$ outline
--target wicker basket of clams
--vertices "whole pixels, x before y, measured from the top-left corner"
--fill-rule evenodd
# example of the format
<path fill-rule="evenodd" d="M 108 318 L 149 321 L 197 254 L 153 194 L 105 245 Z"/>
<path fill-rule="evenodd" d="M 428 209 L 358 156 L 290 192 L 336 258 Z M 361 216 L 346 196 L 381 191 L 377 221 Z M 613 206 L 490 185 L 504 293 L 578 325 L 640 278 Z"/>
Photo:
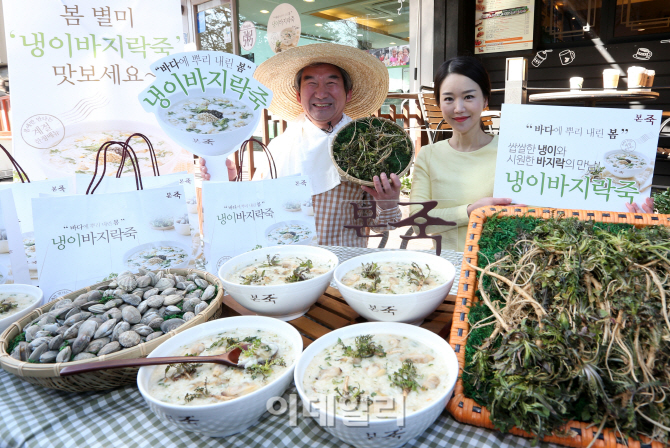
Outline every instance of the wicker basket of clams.
<path fill-rule="evenodd" d="M 151 272 L 141 268 L 138 274 L 126 272 L 113 279 L 74 292 L 42 306 L 10 326 L 0 337 L 0 366 L 5 370 L 31 383 L 54 389 L 76 392 L 105 390 L 136 382 L 137 368 L 112 369 L 61 377 L 60 370 L 66 365 L 89 363 L 103 360 L 145 357 L 155 348 L 173 335 L 204 322 L 220 317 L 224 288 L 217 277 L 204 271 L 189 269 L 172 269 Z"/>

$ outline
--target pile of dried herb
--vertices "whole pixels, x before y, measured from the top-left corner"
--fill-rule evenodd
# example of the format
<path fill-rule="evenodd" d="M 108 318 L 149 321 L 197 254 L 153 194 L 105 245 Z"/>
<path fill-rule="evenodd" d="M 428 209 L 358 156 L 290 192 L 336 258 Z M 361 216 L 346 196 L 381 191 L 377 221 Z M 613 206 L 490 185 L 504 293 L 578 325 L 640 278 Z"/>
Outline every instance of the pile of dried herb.
<path fill-rule="evenodd" d="M 400 174 L 411 162 L 413 150 L 410 138 L 400 127 L 389 121 L 373 117 L 367 117 L 352 121 L 339 131 L 333 143 L 333 158 L 336 165 L 348 175 L 361 180 L 371 182 L 375 176 L 385 173 L 389 175 L 393 173 Z"/>
<path fill-rule="evenodd" d="M 463 378 L 466 395 L 490 410 L 493 424 L 504 432 L 516 426 L 541 438 L 550 434 L 563 435 L 560 430 L 570 419 L 593 423 L 594 429 L 613 428 L 621 438 L 644 436 L 667 443 L 670 424 L 670 410 L 664 401 L 670 394 L 670 319 L 668 313 L 670 294 L 670 229 L 659 225 L 638 229 L 628 225 L 605 224 L 567 219 L 540 220 L 530 217 L 494 217 L 487 220 L 482 233 L 478 265 L 480 302 L 469 310 L 471 328 L 466 349 L 466 363 Z"/>

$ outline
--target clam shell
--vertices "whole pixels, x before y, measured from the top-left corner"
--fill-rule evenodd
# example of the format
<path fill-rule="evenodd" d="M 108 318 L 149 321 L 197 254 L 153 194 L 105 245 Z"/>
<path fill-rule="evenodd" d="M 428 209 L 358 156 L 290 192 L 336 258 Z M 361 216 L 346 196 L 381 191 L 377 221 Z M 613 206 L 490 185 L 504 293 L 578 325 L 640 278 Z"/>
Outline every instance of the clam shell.
<path fill-rule="evenodd" d="M 188 312 L 194 312 L 195 310 L 195 306 L 202 302 L 199 298 L 190 298 L 184 300 L 183 311 Z"/>
<path fill-rule="evenodd" d="M 145 274 L 146 276 L 149 271 L 147 269 L 140 267 L 139 266 L 138 271 L 139 275 L 144 276 Z"/>
<path fill-rule="evenodd" d="M 175 305 L 179 303 L 183 300 L 182 296 L 174 294 L 173 295 L 165 296 L 163 303 L 166 306 Z"/>
<path fill-rule="evenodd" d="M 42 344 L 33 349 L 33 350 L 28 358 L 29 363 L 30 362 L 36 362 L 40 360 L 41 355 L 45 353 L 48 349 L 48 344 L 46 343 L 42 343 Z"/>
<path fill-rule="evenodd" d="M 123 289 L 124 288 L 118 288 L 113 291 L 113 295 L 119 298 L 128 292 Z"/>
<path fill-rule="evenodd" d="M 97 339 L 111 335 L 116 325 L 118 320 L 113 318 L 108 320 L 101 325 L 96 331 L 93 338 Z"/>
<path fill-rule="evenodd" d="M 187 280 L 185 276 L 177 275 L 175 275 L 174 278 L 176 282 L 185 282 Z"/>
<path fill-rule="evenodd" d="M 205 310 L 208 306 L 209 305 L 205 302 L 200 302 L 195 306 L 194 313 L 197 314 L 198 314 Z"/>
<path fill-rule="evenodd" d="M 143 295 L 143 297 L 145 300 L 150 298 L 151 297 L 159 294 L 159 293 L 158 289 L 154 288 L 147 290 Z"/>
<path fill-rule="evenodd" d="M 151 278 L 151 281 L 150 285 L 153 286 L 156 284 L 159 279 L 154 272 L 147 272 L 147 274 L 145 274 Z"/>
<path fill-rule="evenodd" d="M 121 318 L 122 314 L 121 310 L 117 308 L 113 308 L 109 310 L 105 313 L 109 316 L 109 318 L 117 319 L 117 320 Z"/>
<path fill-rule="evenodd" d="M 65 299 L 58 301 L 55 303 L 51 309 L 53 310 L 61 308 L 68 305 L 72 304 L 72 300 L 68 299 Z"/>
<path fill-rule="evenodd" d="M 141 336 L 145 337 L 151 334 L 154 330 L 150 327 L 147 325 L 142 325 L 134 329 L 135 332 Z"/>
<path fill-rule="evenodd" d="M 56 317 L 50 314 L 46 314 L 39 319 L 38 324 L 40 326 L 50 325 L 56 323 L 57 320 Z"/>
<path fill-rule="evenodd" d="M 22 341 L 21 340 L 15 349 L 16 354 L 15 358 L 21 361 L 27 362 L 29 358 L 32 351 L 31 347 L 30 347 L 29 343 Z"/>
<path fill-rule="evenodd" d="M 174 280 L 173 280 L 166 278 L 161 278 L 155 285 L 156 288 L 160 291 L 173 287 L 175 284 Z"/>
<path fill-rule="evenodd" d="M 201 300 L 205 301 L 209 300 L 215 296 L 216 290 L 215 286 L 211 285 L 209 285 L 209 287 L 208 285 L 202 294 L 201 299 Z"/>
<path fill-rule="evenodd" d="M 123 320 L 131 324 L 139 323 L 142 317 L 139 311 L 135 307 L 131 306 L 126 306 L 122 311 L 122 316 Z"/>
<path fill-rule="evenodd" d="M 185 285 L 184 291 L 187 293 L 189 293 L 197 289 L 197 285 L 193 282 L 186 282 L 186 287 Z"/>
<path fill-rule="evenodd" d="M 144 316 L 143 314 L 140 324 L 147 325 L 152 319 L 156 318 L 160 318 L 162 319 L 158 314 L 156 310 L 152 309 L 151 312 L 147 312 Z"/>
<path fill-rule="evenodd" d="M 114 299 L 110 300 L 104 304 L 105 309 L 108 310 L 112 308 L 114 308 L 123 303 L 123 300 L 119 299 Z"/>
<path fill-rule="evenodd" d="M 56 334 L 59 334 L 64 336 L 67 331 L 68 331 L 70 327 L 68 326 L 63 326 L 65 325 L 61 326 L 60 326 L 57 331 Z"/>
<path fill-rule="evenodd" d="M 60 353 L 56 350 L 45 351 L 39 358 L 40 363 L 52 363 L 56 361 L 57 355 Z"/>
<path fill-rule="evenodd" d="M 177 293 L 177 288 L 171 287 L 172 288 L 168 288 L 162 291 L 161 291 L 160 295 L 166 296 L 168 295 L 172 295 Z"/>
<path fill-rule="evenodd" d="M 181 309 L 178 307 L 171 305 L 166 307 L 166 312 L 168 315 L 171 314 L 182 313 L 182 309 Z"/>
<path fill-rule="evenodd" d="M 40 330 L 40 326 L 38 325 L 33 325 L 28 327 L 24 330 L 25 334 L 26 342 L 30 342 L 35 339 L 37 334 Z"/>
<path fill-rule="evenodd" d="M 145 302 L 147 303 L 149 307 L 155 308 L 159 308 L 163 305 L 165 297 L 160 295 L 155 295 L 151 297 Z"/>
<path fill-rule="evenodd" d="M 48 331 L 41 330 L 37 332 L 36 337 L 36 338 L 45 337 L 50 337 L 52 332 Z"/>
<path fill-rule="evenodd" d="M 201 278 L 200 277 L 197 273 L 191 273 L 186 276 L 187 280 L 193 281 L 197 278 Z"/>
<path fill-rule="evenodd" d="M 90 319 L 89 319 L 82 324 L 79 329 L 78 335 L 81 336 L 82 334 L 88 336 L 92 338 L 96 331 L 99 325 L 99 324 L 96 320 Z"/>
<path fill-rule="evenodd" d="M 203 292 L 203 290 L 201 289 L 197 289 L 193 291 L 185 296 L 185 298 L 195 298 L 193 297 L 199 298 L 202 296 Z"/>
<path fill-rule="evenodd" d="M 183 314 L 183 319 L 187 322 L 194 318 L 195 316 L 196 315 L 192 312 L 187 312 Z"/>
<path fill-rule="evenodd" d="M 115 281 L 111 281 L 107 286 L 108 289 L 116 289 L 118 287 L 118 283 Z"/>
<path fill-rule="evenodd" d="M 160 328 L 165 333 L 169 333 L 169 332 L 174 330 L 185 323 L 184 319 L 175 318 L 164 321 Z"/>
<path fill-rule="evenodd" d="M 56 362 L 60 363 L 61 362 L 67 362 L 69 361 L 71 357 L 72 351 L 70 346 L 66 346 L 64 349 L 59 352 L 56 358 Z"/>
<path fill-rule="evenodd" d="M 122 322 L 117 323 L 112 333 L 112 340 L 118 340 L 119 335 L 124 332 L 129 330 L 130 328 L 130 324 L 124 321 L 120 321 Z"/>
<path fill-rule="evenodd" d="M 73 358 L 73 361 L 78 361 L 83 360 L 92 359 L 96 357 L 94 354 L 86 352 L 82 352 L 78 354 Z"/>
<path fill-rule="evenodd" d="M 93 290 L 88 293 L 88 300 L 91 301 L 98 301 L 102 298 L 102 294 L 101 292 L 97 290 Z"/>
<path fill-rule="evenodd" d="M 140 335 L 133 331 L 127 331 L 120 334 L 118 342 L 119 342 L 121 346 L 126 347 L 126 348 L 135 346 L 140 343 Z"/>
<path fill-rule="evenodd" d="M 50 337 L 40 337 L 33 339 L 30 343 L 30 348 L 34 350 L 39 346 L 46 343 L 47 344 L 54 338 Z"/>
<path fill-rule="evenodd" d="M 87 309 L 92 313 L 97 314 L 101 314 L 107 311 L 104 304 L 96 304 L 91 306 Z"/>
<path fill-rule="evenodd" d="M 176 283 L 175 288 L 181 290 L 185 290 L 187 283 L 181 281 Z"/>
<path fill-rule="evenodd" d="M 84 351 L 90 353 L 97 354 L 102 348 L 103 347 L 109 343 L 110 343 L 110 338 L 101 338 L 91 341 L 87 346 Z"/>
<path fill-rule="evenodd" d="M 146 337 L 146 340 L 147 342 L 157 338 L 163 335 L 164 333 L 161 331 L 156 331 Z"/>
<path fill-rule="evenodd" d="M 58 316 L 56 317 L 63 318 L 66 320 L 73 316 L 82 312 L 82 310 L 78 307 L 72 307 L 68 312 L 63 315 Z"/>
<path fill-rule="evenodd" d="M 126 294 L 121 297 L 121 298 L 124 302 L 133 306 L 136 307 L 139 305 L 142 300 L 139 296 L 132 294 Z"/>
<path fill-rule="evenodd" d="M 138 311 L 143 315 L 147 310 L 149 307 L 148 301 L 144 300 L 137 306 Z"/>
<path fill-rule="evenodd" d="M 143 288 L 151 285 L 151 281 L 152 281 L 151 277 L 147 276 L 148 275 L 144 275 L 142 276 L 141 276 L 136 279 L 137 287 Z"/>
<path fill-rule="evenodd" d="M 129 292 L 135 289 L 136 288 L 138 283 L 132 275 L 127 275 L 117 279 L 118 286 L 125 291 Z"/>
<path fill-rule="evenodd" d="M 73 306 L 80 306 L 84 304 L 85 303 L 89 302 L 88 297 L 88 293 L 85 293 L 80 295 L 72 302 Z"/>
<path fill-rule="evenodd" d="M 211 285 L 206 280 L 199 278 L 195 278 L 197 279 L 194 279 L 195 284 L 200 288 L 204 289 Z"/>
<path fill-rule="evenodd" d="M 48 346 L 49 350 L 59 350 L 60 347 L 63 343 L 64 339 L 62 335 L 56 335 L 50 342 L 49 340 Z"/>
<path fill-rule="evenodd" d="M 160 329 L 164 321 L 163 318 L 157 316 L 153 318 L 152 318 L 147 325 L 151 328 L 155 330 Z"/>
<path fill-rule="evenodd" d="M 101 348 L 98 352 L 98 356 L 102 356 L 108 354 L 121 350 L 121 346 L 118 341 L 112 341 Z"/>

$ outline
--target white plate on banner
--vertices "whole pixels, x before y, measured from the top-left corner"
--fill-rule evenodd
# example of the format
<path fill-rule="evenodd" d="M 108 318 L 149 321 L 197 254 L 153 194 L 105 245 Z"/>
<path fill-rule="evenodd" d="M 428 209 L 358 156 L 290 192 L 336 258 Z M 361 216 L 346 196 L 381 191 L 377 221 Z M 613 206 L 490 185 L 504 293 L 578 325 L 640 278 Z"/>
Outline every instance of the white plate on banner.
<path fill-rule="evenodd" d="M 136 272 L 139 267 L 142 267 L 148 270 L 164 269 L 185 268 L 190 260 L 190 248 L 184 244 L 176 241 L 158 241 L 140 245 L 126 252 L 123 257 L 123 265 L 131 271 Z M 140 252 L 160 247 L 169 247 L 181 250 L 185 253 L 185 258 L 168 266 L 164 266 L 147 264 L 146 263 L 150 257 L 145 259 L 141 266 L 131 266 L 128 261 L 134 256 L 141 256 Z M 159 252 L 156 256 L 165 255 L 160 253 Z"/>

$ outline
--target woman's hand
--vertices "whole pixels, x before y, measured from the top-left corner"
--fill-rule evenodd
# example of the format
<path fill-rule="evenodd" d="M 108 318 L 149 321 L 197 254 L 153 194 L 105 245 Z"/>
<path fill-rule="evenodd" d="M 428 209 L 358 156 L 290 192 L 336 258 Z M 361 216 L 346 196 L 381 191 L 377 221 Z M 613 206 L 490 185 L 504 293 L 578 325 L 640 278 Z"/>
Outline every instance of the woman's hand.
<path fill-rule="evenodd" d="M 401 187 L 401 181 L 395 173 L 392 173 L 389 179 L 385 173 L 383 173 L 379 176 L 373 176 L 374 189 L 366 186 L 361 186 L 362 189 L 373 197 L 381 209 L 388 209 L 395 208 L 399 199 Z"/>
<path fill-rule="evenodd" d="M 645 199 L 645 201 L 641 206 L 636 203 L 631 204 L 627 202 L 625 204 L 629 212 L 634 213 L 654 213 L 654 199 L 650 197 Z"/>
<path fill-rule="evenodd" d="M 467 208 L 467 213 L 469 217 L 472 211 L 482 207 L 488 206 L 509 205 L 512 203 L 512 199 L 508 198 L 500 198 L 487 197 L 480 199 L 474 203 L 470 204 Z"/>
<path fill-rule="evenodd" d="M 235 181 L 237 176 L 237 170 L 232 160 L 226 158 L 226 166 L 228 170 L 228 177 L 229 181 Z M 206 160 L 200 156 L 199 161 L 200 166 L 200 170 L 202 177 L 202 179 L 206 181 L 211 179 L 206 166 Z"/>

